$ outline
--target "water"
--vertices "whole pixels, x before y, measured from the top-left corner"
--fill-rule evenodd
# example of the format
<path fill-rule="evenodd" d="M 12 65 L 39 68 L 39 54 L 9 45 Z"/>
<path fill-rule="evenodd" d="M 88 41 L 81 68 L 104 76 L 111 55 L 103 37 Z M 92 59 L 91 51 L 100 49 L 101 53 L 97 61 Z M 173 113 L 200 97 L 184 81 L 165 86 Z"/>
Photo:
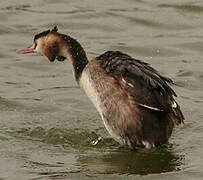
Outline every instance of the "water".
<path fill-rule="evenodd" d="M 13 180 L 82 179 L 136 179 L 157 180 L 168 179 L 185 180 L 202 179 L 203 175 L 203 124 L 202 120 L 203 94 L 203 63 L 202 59 L 203 51 L 202 33 L 203 25 L 203 1 L 187 0 L 183 1 L 177 0 L 166 1 L 158 0 L 118 0 L 100 1 L 86 0 L 82 1 L 76 0 L 63 1 L 45 0 L 21 0 L 17 1 L 7 0 L 0 0 L 0 7 L 0 131 L 0 180 Z M 110 138 L 104 127 L 102 122 L 94 108 L 90 102 L 77 86 L 73 79 L 70 65 L 68 61 L 51 63 L 44 57 L 33 55 L 17 55 L 15 51 L 28 46 L 32 43 L 33 34 L 53 27 L 54 25 L 58 25 L 60 32 L 73 36 L 83 45 L 90 59 L 108 50 L 120 50 L 149 63 L 164 74 L 172 78 L 178 84 L 174 88 L 179 96 L 178 100 L 186 118 L 185 124 L 178 127 L 174 131 L 168 148 L 155 150 L 141 150 L 134 152 L 120 148 L 118 144 Z"/>

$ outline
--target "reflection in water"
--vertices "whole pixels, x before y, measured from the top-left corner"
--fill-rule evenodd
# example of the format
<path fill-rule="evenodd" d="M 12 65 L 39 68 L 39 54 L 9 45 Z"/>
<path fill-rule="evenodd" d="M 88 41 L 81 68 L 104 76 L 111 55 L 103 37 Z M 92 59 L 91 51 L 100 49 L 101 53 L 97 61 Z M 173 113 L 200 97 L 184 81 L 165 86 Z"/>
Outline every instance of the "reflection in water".
<path fill-rule="evenodd" d="M 171 151 L 166 149 L 156 150 L 145 150 L 141 149 L 136 152 L 126 151 L 128 152 L 111 152 L 106 154 L 91 156 L 83 156 L 78 159 L 80 163 L 86 165 L 89 170 L 90 171 L 105 174 L 112 174 L 116 173 L 127 174 L 134 174 L 145 175 L 155 173 L 161 173 L 175 171 L 180 170 L 183 162 L 183 157 L 181 156 L 174 155 Z"/>
<path fill-rule="evenodd" d="M 91 143 L 101 137 L 95 132 L 82 131 L 79 129 L 69 129 L 57 128 L 45 129 L 41 127 L 37 127 L 33 129 L 23 129 L 17 132 L 18 136 L 28 136 L 37 138 L 41 141 L 45 143 L 57 145 L 62 145 L 64 149 L 70 149 L 70 147 L 78 149 L 79 157 L 77 160 L 81 166 L 85 167 L 84 171 L 86 172 L 108 174 L 113 174 L 117 173 L 122 174 L 135 174 L 144 175 L 158 173 L 162 173 L 176 171 L 180 170 L 184 162 L 184 156 L 175 154 L 172 152 L 171 148 L 163 147 L 159 149 L 139 149 L 136 151 L 130 151 L 129 149 L 119 148 L 119 144 L 118 144 L 112 139 L 105 138 L 100 140 L 95 146 Z M 106 149 L 110 149 L 107 152 Z M 42 160 L 40 157 L 40 161 Z"/>

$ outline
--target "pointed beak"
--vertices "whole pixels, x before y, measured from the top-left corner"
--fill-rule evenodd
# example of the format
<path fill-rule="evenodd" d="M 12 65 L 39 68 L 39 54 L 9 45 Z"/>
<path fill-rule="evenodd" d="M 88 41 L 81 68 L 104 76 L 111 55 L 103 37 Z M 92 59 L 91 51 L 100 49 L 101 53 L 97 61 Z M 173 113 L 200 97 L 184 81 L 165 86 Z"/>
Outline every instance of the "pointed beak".
<path fill-rule="evenodd" d="M 32 46 L 21 50 L 17 51 L 18 54 L 24 54 L 31 53 L 35 53 L 35 48 L 33 44 Z"/>

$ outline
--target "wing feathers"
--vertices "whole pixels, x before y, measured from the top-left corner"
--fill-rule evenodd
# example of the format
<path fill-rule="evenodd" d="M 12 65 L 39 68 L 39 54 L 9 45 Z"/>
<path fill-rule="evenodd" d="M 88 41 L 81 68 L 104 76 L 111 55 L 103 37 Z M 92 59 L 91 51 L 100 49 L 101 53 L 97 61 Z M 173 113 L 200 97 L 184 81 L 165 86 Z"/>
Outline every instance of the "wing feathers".
<path fill-rule="evenodd" d="M 141 106 L 149 109 L 162 112 L 172 112 L 176 120 L 176 124 L 180 124 L 184 118 L 179 106 L 176 102 L 177 106 L 175 109 L 172 105 L 174 100 L 173 96 L 177 96 L 173 89 L 168 84 L 174 84 L 170 78 L 160 75 L 161 74 L 149 65 L 149 64 L 133 58 L 125 54 L 118 51 L 108 51 L 95 59 L 102 61 L 101 64 L 104 69 L 113 76 L 118 79 L 124 89 L 129 93 L 131 97 L 133 97 L 135 102 Z"/>

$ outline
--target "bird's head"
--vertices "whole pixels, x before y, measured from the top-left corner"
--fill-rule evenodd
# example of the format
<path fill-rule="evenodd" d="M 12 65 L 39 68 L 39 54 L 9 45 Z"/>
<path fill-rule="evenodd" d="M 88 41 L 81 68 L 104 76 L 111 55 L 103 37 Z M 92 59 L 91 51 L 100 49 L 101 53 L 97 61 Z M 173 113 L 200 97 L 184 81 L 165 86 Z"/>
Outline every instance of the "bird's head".
<path fill-rule="evenodd" d="M 66 59 L 63 55 L 62 49 L 63 51 L 65 44 L 63 39 L 60 33 L 56 32 L 58 31 L 58 29 L 56 25 L 52 30 L 47 30 L 35 35 L 33 41 L 33 45 L 30 47 L 17 51 L 17 53 L 22 54 L 33 53 L 37 53 L 41 55 L 46 56 L 50 61 L 54 61 L 56 59 L 60 61 L 64 61 Z"/>

